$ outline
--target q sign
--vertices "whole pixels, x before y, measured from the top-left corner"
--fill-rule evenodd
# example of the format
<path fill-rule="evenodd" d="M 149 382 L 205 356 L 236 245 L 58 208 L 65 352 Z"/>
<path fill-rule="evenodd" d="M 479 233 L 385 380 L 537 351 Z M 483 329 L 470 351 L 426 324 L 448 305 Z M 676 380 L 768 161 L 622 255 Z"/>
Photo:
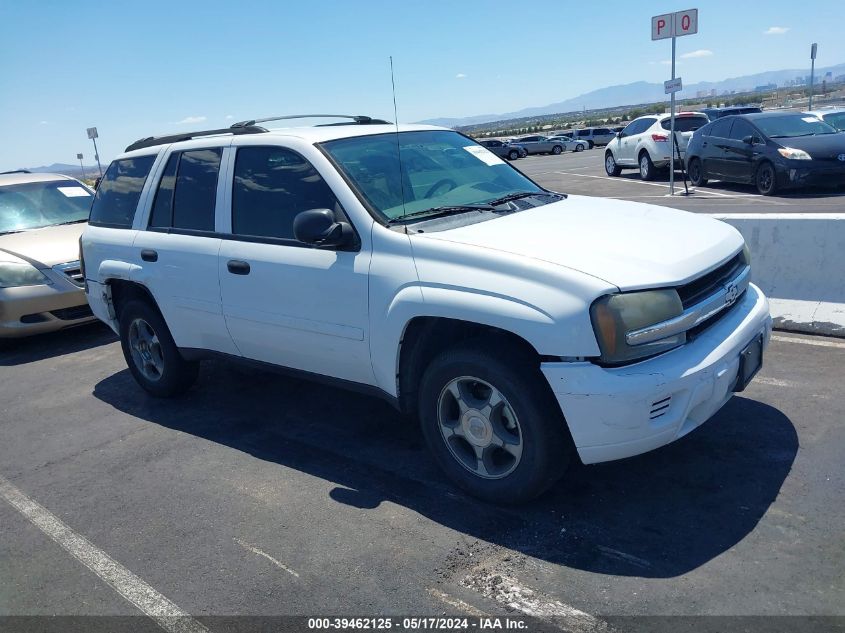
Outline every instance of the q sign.
<path fill-rule="evenodd" d="M 675 35 L 678 36 L 688 35 L 697 33 L 698 29 L 697 18 L 698 18 L 697 9 L 692 9 L 687 11 L 675 12 L 674 17 Z"/>

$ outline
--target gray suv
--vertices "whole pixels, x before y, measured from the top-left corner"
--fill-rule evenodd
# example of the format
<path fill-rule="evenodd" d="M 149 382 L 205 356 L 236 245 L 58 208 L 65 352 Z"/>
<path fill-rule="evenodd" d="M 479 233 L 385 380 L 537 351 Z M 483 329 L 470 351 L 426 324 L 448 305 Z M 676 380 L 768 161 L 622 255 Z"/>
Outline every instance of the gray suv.
<path fill-rule="evenodd" d="M 615 136 L 614 131 L 609 128 L 586 128 L 570 133 L 574 139 L 587 141 L 591 150 L 595 146 L 606 146 Z"/>

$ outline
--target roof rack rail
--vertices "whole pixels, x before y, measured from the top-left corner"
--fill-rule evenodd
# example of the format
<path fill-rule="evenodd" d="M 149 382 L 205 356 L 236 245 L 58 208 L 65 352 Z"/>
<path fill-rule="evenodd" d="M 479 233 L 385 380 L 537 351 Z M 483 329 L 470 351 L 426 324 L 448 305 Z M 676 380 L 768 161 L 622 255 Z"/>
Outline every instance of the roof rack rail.
<path fill-rule="evenodd" d="M 349 119 L 356 124 L 383 124 L 388 122 L 378 119 L 374 119 L 365 115 L 350 115 L 328 114 L 300 114 L 296 115 L 290 115 L 280 116 L 237 122 L 230 127 L 235 128 L 241 128 L 272 121 L 287 120 L 309 118 L 340 118 Z M 335 125 L 346 125 L 346 123 L 334 124 Z"/>
<path fill-rule="evenodd" d="M 239 126 L 233 125 L 233 127 L 162 136 L 141 138 L 130 145 L 124 150 L 127 152 L 149 147 L 165 144 L 173 143 L 207 136 L 229 134 L 237 135 L 244 134 L 251 134 L 267 132 L 265 128 L 254 125 L 249 125 Z"/>
<path fill-rule="evenodd" d="M 29 170 L 25 169 L 16 169 L 18 170 L 13 170 L 0 172 L 0 175 L 12 174 L 21 173 L 33 173 Z"/>

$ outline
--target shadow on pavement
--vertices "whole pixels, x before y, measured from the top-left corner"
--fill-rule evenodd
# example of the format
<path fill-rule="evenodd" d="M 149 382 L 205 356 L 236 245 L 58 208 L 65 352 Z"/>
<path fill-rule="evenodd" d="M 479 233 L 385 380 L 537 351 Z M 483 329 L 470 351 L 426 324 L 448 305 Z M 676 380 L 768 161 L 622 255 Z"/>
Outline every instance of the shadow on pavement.
<path fill-rule="evenodd" d="M 562 565 L 603 574 L 665 578 L 683 574 L 724 553 L 751 532 L 777 496 L 798 450 L 797 434 L 790 420 L 775 408 L 746 398 L 735 397 L 717 416 L 690 435 L 662 449 L 635 458 L 594 466 L 575 465 L 555 488 L 534 503 L 519 507 L 496 507 L 471 499 L 456 490 L 432 465 L 416 428 L 405 424 L 388 404 L 373 398 L 257 370 L 214 361 L 205 363 L 197 386 L 180 399 L 158 400 L 141 391 L 126 369 L 97 383 L 93 395 L 119 410 L 143 420 L 200 437 L 337 484 L 329 494 L 334 501 L 367 510 L 389 500 L 472 537 Z"/>
<path fill-rule="evenodd" d="M 0 340 L 0 366 L 14 366 L 26 364 L 97 347 L 115 342 L 119 339 L 110 328 L 100 322 L 96 322 L 70 328 L 55 332 L 17 339 Z"/>

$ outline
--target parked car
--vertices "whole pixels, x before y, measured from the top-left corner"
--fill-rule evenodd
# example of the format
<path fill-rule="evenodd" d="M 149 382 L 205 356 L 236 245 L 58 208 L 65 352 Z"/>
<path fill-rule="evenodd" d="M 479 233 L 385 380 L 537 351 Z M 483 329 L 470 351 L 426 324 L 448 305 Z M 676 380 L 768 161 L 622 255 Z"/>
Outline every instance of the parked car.
<path fill-rule="evenodd" d="M 705 185 L 710 178 L 725 181 L 754 184 L 762 195 L 774 195 L 779 189 L 807 185 L 845 185 L 845 134 L 814 116 L 798 112 L 771 111 L 762 113 L 725 117 L 706 125 L 695 133 L 687 149 L 687 169 L 691 182 L 697 186 Z"/>
<path fill-rule="evenodd" d="M 840 131 L 845 131 L 845 108 L 841 107 L 830 107 L 812 111 L 808 113 L 818 117 L 833 127 Z"/>
<path fill-rule="evenodd" d="M 622 169 L 638 167 L 642 180 L 652 180 L 660 169 L 669 168 L 672 149 L 670 138 L 671 118 L 669 114 L 640 116 L 626 126 L 607 147 L 605 154 L 605 169 L 608 176 L 620 176 Z M 675 116 L 675 129 L 678 146 L 676 153 L 676 164 L 681 167 L 686 146 L 694 131 L 707 124 L 708 120 L 704 114 L 693 112 L 682 112 Z"/>
<path fill-rule="evenodd" d="M 499 157 L 514 160 L 526 156 L 527 152 L 523 147 L 505 142 L 500 140 L 490 139 L 483 139 L 478 141 L 479 144 L 487 148 Z"/>
<path fill-rule="evenodd" d="M 565 135 L 555 135 L 548 138 L 553 142 L 559 142 L 563 144 L 564 151 L 581 152 L 589 147 L 588 141 L 575 140 L 569 136 Z"/>
<path fill-rule="evenodd" d="M 574 458 L 591 464 L 639 454 L 683 437 L 717 412 L 734 392 L 743 390 L 760 366 L 772 326 L 766 297 L 749 281 L 750 263 L 741 234 L 727 224 L 701 215 L 630 202 L 552 193 L 456 131 L 431 126 L 371 124 L 358 116 L 358 123 L 270 131 L 250 120 L 229 129 L 140 140 L 112 162 L 95 197 L 82 243 L 88 297 L 95 314 L 119 333 L 126 362 L 137 383 L 155 397 L 173 396 L 191 388 L 201 359 L 229 357 L 376 394 L 417 420 L 436 463 L 467 492 L 499 504 L 523 501 L 556 484 Z"/>
<path fill-rule="evenodd" d="M 704 108 L 699 111 L 706 115 L 710 121 L 714 121 L 719 118 L 735 115 L 757 113 L 762 112 L 761 107 L 742 105 L 740 106 L 714 107 L 710 108 Z"/>
<path fill-rule="evenodd" d="M 512 142 L 525 148 L 528 154 L 559 154 L 565 149 L 561 142 L 549 140 L 549 137 L 537 135 L 527 136 L 516 139 Z"/>
<path fill-rule="evenodd" d="M 88 217 L 93 192 L 82 183 L 66 175 L 18 172 L 0 175 L 0 339 L 11 339 L 51 331 L 93 320 L 83 289 L 83 279 L 79 259 L 79 239 Z"/>
<path fill-rule="evenodd" d="M 572 137 L 577 140 L 582 140 L 588 142 L 590 150 L 596 146 L 606 146 L 615 136 L 612 130 L 608 128 L 587 128 L 574 131 Z"/>

